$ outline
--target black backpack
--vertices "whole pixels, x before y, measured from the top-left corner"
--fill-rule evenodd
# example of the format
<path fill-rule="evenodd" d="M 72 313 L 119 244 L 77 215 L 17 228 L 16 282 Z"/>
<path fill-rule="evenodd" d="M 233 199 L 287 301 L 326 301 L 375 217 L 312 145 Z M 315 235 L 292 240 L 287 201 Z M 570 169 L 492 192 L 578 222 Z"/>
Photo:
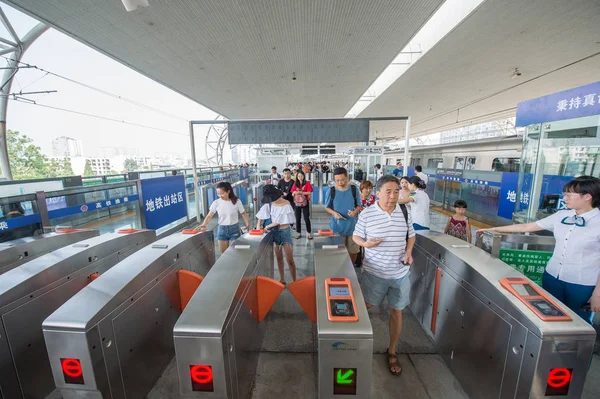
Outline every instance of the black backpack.
<path fill-rule="evenodd" d="M 363 181 L 363 171 L 360 169 L 356 169 L 354 173 L 354 179 L 358 181 Z"/>
<path fill-rule="evenodd" d="M 330 202 L 327 207 L 333 210 L 335 210 L 333 206 L 334 202 L 335 194 L 335 187 L 331 187 L 330 190 Z M 350 184 L 351 189 L 354 201 L 354 204 L 356 204 L 357 198 L 357 188 L 354 184 Z"/>

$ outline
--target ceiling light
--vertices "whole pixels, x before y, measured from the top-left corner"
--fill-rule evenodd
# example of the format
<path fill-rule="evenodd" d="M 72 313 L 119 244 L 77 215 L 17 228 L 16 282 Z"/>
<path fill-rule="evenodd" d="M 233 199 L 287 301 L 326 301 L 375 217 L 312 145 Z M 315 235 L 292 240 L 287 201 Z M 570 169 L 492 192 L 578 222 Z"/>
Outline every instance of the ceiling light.
<path fill-rule="evenodd" d="M 121 0 L 123 4 L 128 12 L 134 11 L 140 7 L 148 7 L 149 5 L 148 0 Z"/>

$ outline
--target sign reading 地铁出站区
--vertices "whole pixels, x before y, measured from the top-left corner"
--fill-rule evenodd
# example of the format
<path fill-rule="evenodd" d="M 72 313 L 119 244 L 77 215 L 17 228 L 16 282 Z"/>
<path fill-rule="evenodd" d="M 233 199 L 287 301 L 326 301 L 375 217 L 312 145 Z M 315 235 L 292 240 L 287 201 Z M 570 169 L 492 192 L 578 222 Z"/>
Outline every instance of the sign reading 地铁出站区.
<path fill-rule="evenodd" d="M 151 179 L 145 179 L 140 181 L 141 187 L 141 193 L 143 200 L 145 223 L 145 227 L 149 229 L 157 229 L 187 216 L 186 185 L 184 175 L 171 176 Z"/>
<path fill-rule="evenodd" d="M 600 114 L 600 82 L 590 84 L 522 102 L 517 105 L 516 120 L 516 127 L 528 126 L 532 124 L 570 119 Z"/>

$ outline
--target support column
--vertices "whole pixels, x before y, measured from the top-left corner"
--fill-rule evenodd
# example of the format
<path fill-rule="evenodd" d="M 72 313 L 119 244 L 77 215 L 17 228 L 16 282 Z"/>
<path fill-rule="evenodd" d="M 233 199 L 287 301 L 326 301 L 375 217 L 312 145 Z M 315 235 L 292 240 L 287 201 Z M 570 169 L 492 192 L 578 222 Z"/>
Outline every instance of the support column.
<path fill-rule="evenodd" d="M 410 164 L 409 155 L 409 150 L 410 128 L 410 117 L 406 120 L 405 133 L 405 138 L 404 159 L 403 172 L 403 176 L 407 176 L 408 174 L 408 168 Z"/>
<path fill-rule="evenodd" d="M 11 92 L 12 82 L 14 77 L 18 69 L 19 63 L 23 55 L 33 42 L 46 31 L 49 27 L 41 23 L 30 30 L 18 44 L 13 53 L 8 56 L 8 61 L 2 79 L 2 85 L 0 89 L 0 167 L 2 170 L 2 176 L 8 180 L 13 180 L 8 153 L 7 135 L 6 122 L 7 118 L 8 96 Z M 8 23 L 7 19 L 3 18 L 5 25 Z M 2 11 L 0 17 L 5 15 Z"/>
<path fill-rule="evenodd" d="M 194 138 L 194 125 L 191 121 L 189 122 L 190 140 L 191 150 L 192 164 L 194 183 L 194 190 L 195 206 L 197 214 L 196 215 L 196 220 L 199 224 L 200 220 L 200 213 L 199 190 L 199 182 L 196 163 L 195 141 Z"/>

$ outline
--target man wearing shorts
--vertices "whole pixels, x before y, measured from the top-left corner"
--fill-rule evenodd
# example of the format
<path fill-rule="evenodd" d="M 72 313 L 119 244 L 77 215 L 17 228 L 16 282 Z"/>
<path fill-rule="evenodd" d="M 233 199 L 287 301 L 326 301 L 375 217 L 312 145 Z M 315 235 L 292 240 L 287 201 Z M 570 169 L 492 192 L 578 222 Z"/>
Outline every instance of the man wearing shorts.
<path fill-rule="evenodd" d="M 402 311 L 410 302 L 410 265 L 412 261 L 412 251 L 416 238 L 409 213 L 397 203 L 400 190 L 399 181 L 395 176 L 387 175 L 377 180 L 376 194 L 379 199 L 375 204 L 365 209 L 360 215 L 353 234 L 353 239 L 356 244 L 365 248 L 361 287 L 368 308 L 379 305 L 386 297 L 390 308 L 390 337 L 388 351 L 388 366 L 392 374 L 399 375 L 402 371 L 397 359 L 396 348 L 402 329 Z"/>
<path fill-rule="evenodd" d="M 332 215 L 330 225 L 332 231 L 343 238 L 353 263 L 355 265 L 359 248 L 357 244 L 353 241 L 352 236 L 357 220 L 357 216 L 361 210 L 362 204 L 359 190 L 356 186 L 349 184 L 348 173 L 345 168 L 335 168 L 333 173 L 335 182 L 335 186 L 330 189 L 325 198 L 326 212 Z"/>

